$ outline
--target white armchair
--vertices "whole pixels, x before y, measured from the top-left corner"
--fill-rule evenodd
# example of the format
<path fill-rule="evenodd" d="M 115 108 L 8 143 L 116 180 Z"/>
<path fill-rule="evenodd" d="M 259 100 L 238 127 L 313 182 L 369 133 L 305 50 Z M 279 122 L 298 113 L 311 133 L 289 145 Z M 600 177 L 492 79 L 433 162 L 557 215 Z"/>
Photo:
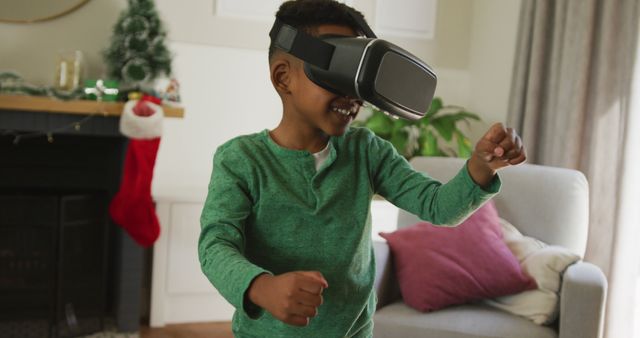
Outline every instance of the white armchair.
<path fill-rule="evenodd" d="M 560 312 L 558 321 L 550 326 L 537 325 L 527 319 L 478 303 L 455 306 L 428 313 L 422 313 L 409 307 L 402 302 L 388 245 L 382 242 L 374 242 L 377 268 L 376 287 L 378 294 L 378 309 L 374 318 L 374 334 L 375 338 L 418 337 L 451 338 L 484 337 L 501 338 L 597 338 L 602 336 L 603 322 L 607 283 L 605 276 L 599 268 L 592 264 L 580 261 L 570 266 L 564 273 L 560 297 Z M 499 171 L 503 183 L 501 191 L 495 198 L 497 208 L 501 217 L 514 224 L 525 235 L 537 238 L 549 244 L 563 246 L 584 257 L 588 231 L 588 182 L 579 171 L 528 164 L 524 164 Z M 444 182 L 453 177 L 463 165 L 464 161 L 456 158 L 418 157 L 411 161 L 414 168 Z M 415 216 L 400 210 L 398 220 L 398 228 L 412 225 L 420 220 Z"/>

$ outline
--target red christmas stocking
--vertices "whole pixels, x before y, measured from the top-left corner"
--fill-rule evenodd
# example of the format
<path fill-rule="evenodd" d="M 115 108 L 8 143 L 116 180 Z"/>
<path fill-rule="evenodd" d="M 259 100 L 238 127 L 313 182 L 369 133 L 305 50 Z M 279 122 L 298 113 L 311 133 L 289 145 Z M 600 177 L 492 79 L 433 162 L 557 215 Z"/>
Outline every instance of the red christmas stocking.
<path fill-rule="evenodd" d="M 120 131 L 130 138 L 125 157 L 123 175 L 119 190 L 111 202 L 109 208 L 110 215 L 114 222 L 121 226 L 137 243 L 144 247 L 149 247 L 155 242 L 160 233 L 160 227 L 151 195 L 151 187 L 156 157 L 160 141 L 162 112 L 162 108 L 152 103 L 140 100 L 142 101 L 129 101 L 125 106 L 120 123 Z"/>

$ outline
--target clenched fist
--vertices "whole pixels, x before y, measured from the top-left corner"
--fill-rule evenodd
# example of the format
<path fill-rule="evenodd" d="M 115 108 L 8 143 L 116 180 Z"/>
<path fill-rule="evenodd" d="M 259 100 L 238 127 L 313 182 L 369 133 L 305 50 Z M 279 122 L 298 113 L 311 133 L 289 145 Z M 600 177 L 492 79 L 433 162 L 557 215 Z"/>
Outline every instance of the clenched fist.
<path fill-rule="evenodd" d="M 507 166 L 520 164 L 526 160 L 526 152 L 520 137 L 512 128 L 506 128 L 500 123 L 495 123 L 477 143 L 468 164 L 469 172 L 474 181 L 481 186 L 487 186 L 491 181 L 497 170 Z"/>
<path fill-rule="evenodd" d="M 247 293 L 250 301 L 267 311 L 274 317 L 288 324 L 296 326 L 305 326 L 309 324 L 310 319 L 317 315 L 317 308 L 323 303 L 322 294 L 323 290 L 329 285 L 320 272 L 314 271 L 296 271 L 274 276 L 267 274 L 263 274 L 255 278 L 250 287 Z"/>

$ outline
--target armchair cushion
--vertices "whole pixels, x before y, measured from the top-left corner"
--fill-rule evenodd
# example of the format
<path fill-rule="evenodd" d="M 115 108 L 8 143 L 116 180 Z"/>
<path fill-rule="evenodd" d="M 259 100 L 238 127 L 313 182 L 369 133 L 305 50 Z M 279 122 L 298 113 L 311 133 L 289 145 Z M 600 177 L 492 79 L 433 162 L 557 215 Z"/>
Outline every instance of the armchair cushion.
<path fill-rule="evenodd" d="M 498 215 L 493 202 L 489 201 L 466 220 L 457 227 L 449 228 L 436 227 L 423 221 L 407 228 L 400 229 L 392 233 L 381 233 L 382 238 L 387 239 L 392 251 L 401 292 L 406 304 L 420 311 L 432 311 L 448 306 L 486 298 L 491 298 L 516 293 L 536 287 L 535 281 L 523 272 L 517 259 L 503 242 Z"/>
<path fill-rule="evenodd" d="M 559 338 L 553 327 L 537 325 L 522 317 L 516 316 L 481 303 L 466 304 L 453 306 L 427 313 L 423 313 L 409 307 L 402 302 L 396 302 L 379 309 L 374 318 L 374 337 L 379 338 L 484 338 Z M 582 336 L 570 336 L 578 338 Z"/>
<path fill-rule="evenodd" d="M 561 246 L 550 246 L 532 237 L 524 236 L 512 225 L 508 221 L 500 219 L 505 242 L 520 262 L 523 269 L 527 274 L 536 280 L 538 288 L 534 290 L 529 290 L 513 295 L 505 296 L 490 300 L 486 300 L 487 304 L 520 316 L 528 318 L 537 324 L 550 324 L 557 318 L 559 294 L 561 285 L 562 275 L 568 266 L 578 261 L 580 256 Z"/>

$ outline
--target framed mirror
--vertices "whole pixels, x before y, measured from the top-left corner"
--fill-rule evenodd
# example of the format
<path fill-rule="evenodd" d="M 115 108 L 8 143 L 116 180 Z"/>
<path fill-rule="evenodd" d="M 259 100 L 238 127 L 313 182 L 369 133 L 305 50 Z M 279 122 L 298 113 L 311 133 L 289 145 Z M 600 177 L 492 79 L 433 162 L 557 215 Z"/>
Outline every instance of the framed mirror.
<path fill-rule="evenodd" d="M 49 20 L 57 18 L 72 12 L 87 3 L 89 0 L 4 0 L 0 0 L 0 22 L 17 23 L 31 23 Z"/>

